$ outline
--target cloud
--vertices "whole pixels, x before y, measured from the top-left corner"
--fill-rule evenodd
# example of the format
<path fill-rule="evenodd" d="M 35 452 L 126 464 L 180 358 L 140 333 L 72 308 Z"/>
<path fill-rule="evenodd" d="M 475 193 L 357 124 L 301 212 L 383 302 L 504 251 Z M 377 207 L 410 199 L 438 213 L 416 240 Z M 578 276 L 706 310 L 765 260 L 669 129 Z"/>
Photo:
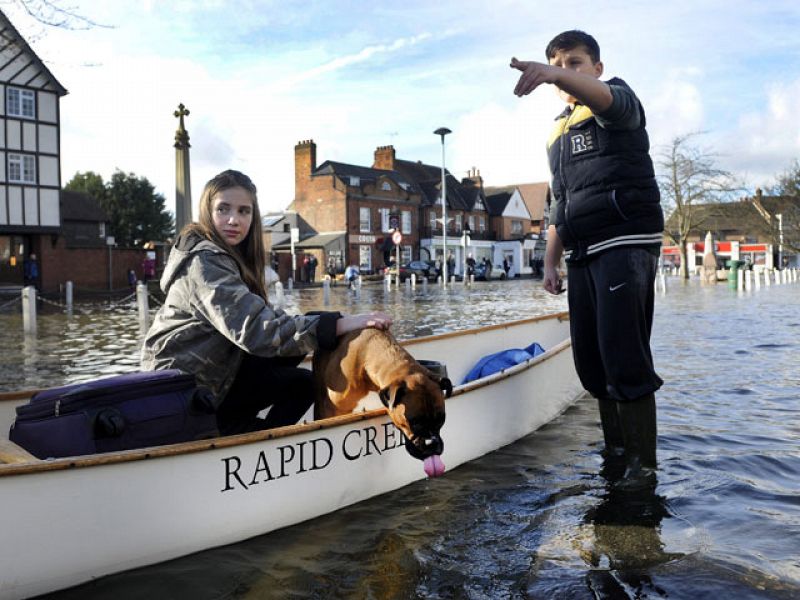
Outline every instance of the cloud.
<path fill-rule="evenodd" d="M 356 53 L 342 56 L 333 59 L 324 64 L 286 78 L 276 83 L 276 88 L 284 90 L 295 86 L 300 83 L 344 68 L 352 65 L 368 61 L 377 55 L 391 53 L 407 47 L 413 46 L 430 38 L 431 34 L 423 33 L 412 37 L 397 39 L 390 44 L 381 44 L 368 46 Z"/>
<path fill-rule="evenodd" d="M 771 84 L 762 97 L 759 109 L 746 112 L 739 119 L 735 128 L 720 135 L 718 145 L 725 149 L 727 168 L 743 172 L 752 186 L 765 185 L 771 182 L 795 160 L 800 156 L 800 129 L 797 124 L 797 116 L 800 112 L 800 78 L 793 81 Z"/>
<path fill-rule="evenodd" d="M 700 131 L 707 128 L 705 110 L 701 88 L 702 71 L 694 66 L 677 69 L 670 69 L 660 87 L 650 99 L 642 99 L 648 119 L 648 130 L 652 144 L 656 146 L 669 144 L 675 137 L 689 133 Z"/>
<path fill-rule="evenodd" d="M 453 161 L 447 166 L 456 176 L 463 177 L 470 168 L 478 167 L 486 185 L 506 185 L 514 183 L 549 181 L 550 175 L 546 152 L 546 144 L 555 118 L 563 109 L 563 105 L 549 87 L 522 99 L 514 99 L 511 104 L 503 105 L 492 102 L 466 114 L 458 122 L 451 141 Z"/>

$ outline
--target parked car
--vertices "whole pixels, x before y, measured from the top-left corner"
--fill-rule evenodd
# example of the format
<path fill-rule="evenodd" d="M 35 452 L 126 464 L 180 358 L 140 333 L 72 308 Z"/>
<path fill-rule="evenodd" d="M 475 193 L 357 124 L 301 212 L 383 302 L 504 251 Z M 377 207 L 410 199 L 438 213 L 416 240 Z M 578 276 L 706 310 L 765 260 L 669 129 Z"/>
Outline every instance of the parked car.
<path fill-rule="evenodd" d="M 506 274 L 501 266 L 492 265 L 491 273 L 487 276 L 485 263 L 480 262 L 475 265 L 475 280 L 506 279 Z"/>
<path fill-rule="evenodd" d="M 406 281 L 413 273 L 418 281 L 424 278 L 429 279 L 435 278 L 435 270 L 432 264 L 425 261 L 415 260 L 400 266 L 400 277 L 401 281 Z M 397 272 L 396 267 L 392 266 L 385 271 L 390 275 L 395 276 Z"/>

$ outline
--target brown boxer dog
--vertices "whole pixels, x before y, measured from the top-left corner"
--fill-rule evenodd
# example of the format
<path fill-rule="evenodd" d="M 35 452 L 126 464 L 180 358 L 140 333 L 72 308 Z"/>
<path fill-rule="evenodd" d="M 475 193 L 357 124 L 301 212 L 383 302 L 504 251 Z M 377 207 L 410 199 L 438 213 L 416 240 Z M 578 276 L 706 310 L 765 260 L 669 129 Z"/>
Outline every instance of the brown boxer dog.
<path fill-rule="evenodd" d="M 377 391 L 392 421 L 408 440 L 405 446 L 410 455 L 420 460 L 443 453 L 443 445 L 440 430 L 445 420 L 445 396 L 452 395 L 452 383 L 446 378 L 440 379 L 420 364 L 401 346 L 388 331 L 368 328 L 347 333 L 341 337 L 336 348 L 331 351 L 316 350 L 313 359 L 313 371 L 317 386 L 314 414 L 317 419 L 351 413 L 361 399 L 371 391 Z"/>

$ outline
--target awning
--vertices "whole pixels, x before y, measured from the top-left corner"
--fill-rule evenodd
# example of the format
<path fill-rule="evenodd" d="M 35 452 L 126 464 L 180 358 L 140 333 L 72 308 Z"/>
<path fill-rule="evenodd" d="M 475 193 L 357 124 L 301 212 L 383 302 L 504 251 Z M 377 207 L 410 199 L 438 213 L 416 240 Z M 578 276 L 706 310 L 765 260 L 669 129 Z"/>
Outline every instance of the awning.
<path fill-rule="evenodd" d="M 295 250 L 325 249 L 333 245 L 340 247 L 344 247 L 345 232 L 333 232 L 314 235 L 299 241 L 294 244 Z M 291 242 L 286 242 L 271 246 L 273 251 L 291 251 Z"/>

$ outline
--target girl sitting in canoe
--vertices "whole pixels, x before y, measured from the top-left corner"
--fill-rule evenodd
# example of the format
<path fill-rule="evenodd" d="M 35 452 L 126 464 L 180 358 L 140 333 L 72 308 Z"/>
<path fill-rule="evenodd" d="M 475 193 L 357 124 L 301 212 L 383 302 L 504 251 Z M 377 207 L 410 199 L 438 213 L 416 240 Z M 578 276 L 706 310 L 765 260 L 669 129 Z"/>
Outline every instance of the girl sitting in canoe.
<path fill-rule="evenodd" d="M 207 182 L 200 199 L 199 221 L 185 226 L 170 253 L 161 281 L 166 298 L 146 336 L 142 352 L 142 367 L 149 370 L 177 368 L 195 375 L 199 384 L 213 391 L 220 433 L 227 435 L 296 423 L 313 403 L 314 391 L 311 371 L 296 367 L 305 355 L 319 347 L 333 349 L 338 336 L 353 330 L 369 327 L 388 329 L 391 318 L 380 312 L 348 316 L 332 313 L 291 316 L 269 304 L 264 278 L 265 252 L 260 228 L 261 222 L 255 186 L 248 176 L 228 169 Z M 258 418 L 258 412 L 272 406 L 265 420 Z"/>

